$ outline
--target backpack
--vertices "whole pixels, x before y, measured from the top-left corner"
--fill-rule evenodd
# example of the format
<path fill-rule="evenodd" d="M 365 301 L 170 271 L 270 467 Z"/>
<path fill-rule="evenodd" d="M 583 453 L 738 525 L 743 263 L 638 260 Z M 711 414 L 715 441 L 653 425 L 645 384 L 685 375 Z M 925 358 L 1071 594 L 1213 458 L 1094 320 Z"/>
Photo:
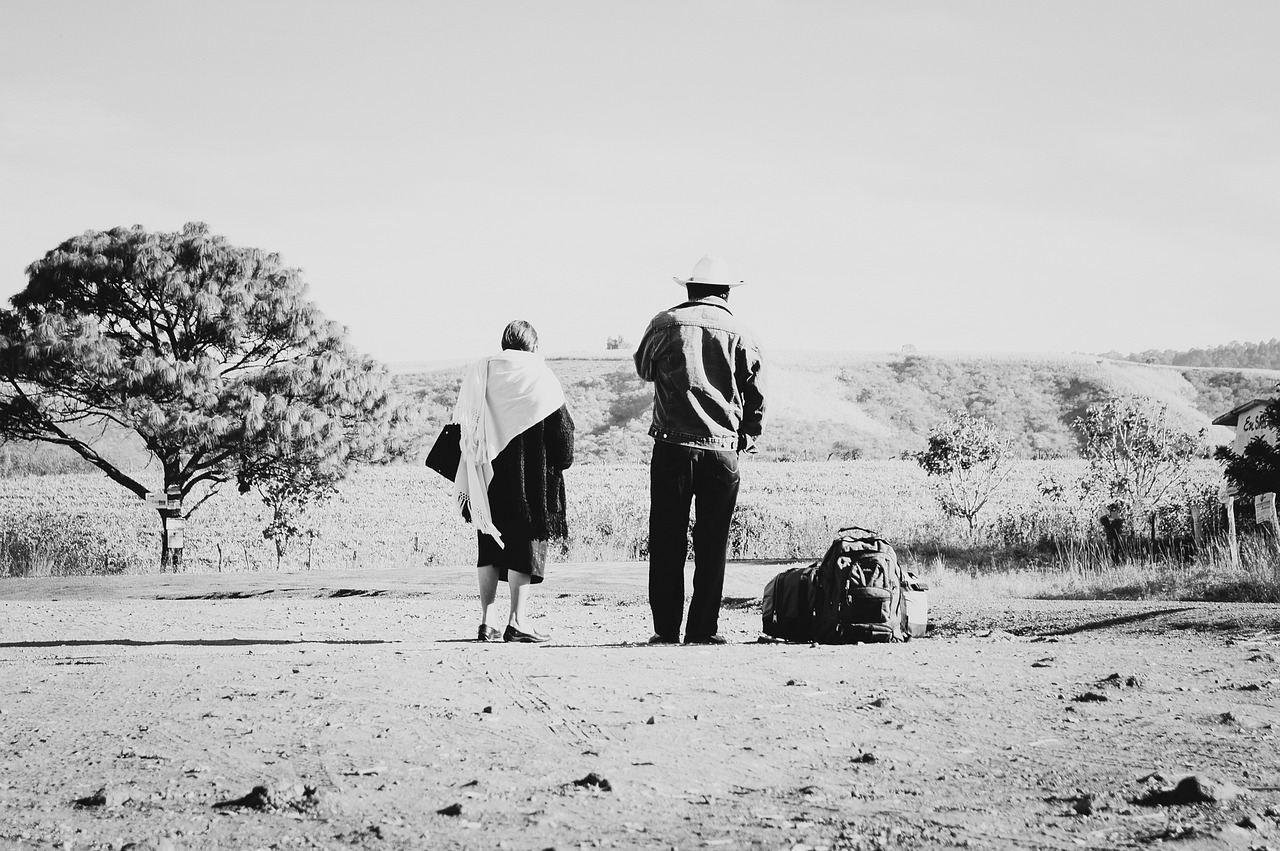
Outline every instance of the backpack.
<path fill-rule="evenodd" d="M 904 587 L 912 582 L 898 564 L 894 549 L 873 531 L 854 526 L 842 528 L 822 559 L 809 566 L 789 569 L 775 576 L 765 587 L 761 607 L 764 633 L 785 640 L 838 644 L 868 642 L 895 642 L 907 640 L 910 634 L 905 627 L 907 613 L 904 601 Z"/>

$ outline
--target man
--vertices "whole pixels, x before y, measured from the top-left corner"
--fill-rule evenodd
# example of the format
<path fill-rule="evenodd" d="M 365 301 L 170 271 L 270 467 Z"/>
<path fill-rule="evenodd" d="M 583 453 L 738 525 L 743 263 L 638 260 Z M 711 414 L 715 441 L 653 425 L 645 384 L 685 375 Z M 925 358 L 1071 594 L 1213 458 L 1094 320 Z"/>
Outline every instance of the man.
<path fill-rule="evenodd" d="M 634 355 L 638 376 L 654 383 L 653 422 L 648 434 L 655 440 L 651 464 L 651 503 L 649 525 L 649 593 L 655 633 L 650 644 L 678 643 L 685 599 L 684 572 L 691 502 L 695 503 L 693 594 L 685 627 L 685 644 L 724 644 L 718 629 L 729 529 L 739 487 L 738 457 L 741 452 L 754 452 L 762 429 L 765 406 L 760 349 L 728 307 L 730 289 L 739 285 L 720 259 L 704 256 L 688 279 L 674 279 L 687 289 L 688 300 L 653 317 Z"/>

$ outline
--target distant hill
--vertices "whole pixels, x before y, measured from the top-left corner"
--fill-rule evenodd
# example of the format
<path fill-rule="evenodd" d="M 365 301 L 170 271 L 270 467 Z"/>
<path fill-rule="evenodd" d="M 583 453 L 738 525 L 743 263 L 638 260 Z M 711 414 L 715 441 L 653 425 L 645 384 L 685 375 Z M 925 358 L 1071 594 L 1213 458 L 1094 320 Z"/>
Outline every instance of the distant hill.
<path fill-rule="evenodd" d="M 1273 370 L 1280 369 L 1280 341 L 1273 337 L 1269 342 L 1250 343 L 1232 342 L 1224 345 L 1201 349 L 1197 348 L 1186 350 L 1151 350 L 1123 355 L 1113 352 L 1105 356 L 1141 363 L 1155 363 L 1179 366 L 1264 369 Z"/>
<path fill-rule="evenodd" d="M 830 458 L 886 458 L 923 449 L 929 428 L 952 411 L 965 411 L 989 419 L 1013 438 L 1022 454 L 1046 457 L 1077 457 L 1078 451 L 1072 424 L 1090 405 L 1112 394 L 1130 394 L 1167 404 L 1173 420 L 1189 430 L 1208 429 L 1211 443 L 1229 442 L 1232 431 L 1210 425 L 1212 418 L 1251 398 L 1271 395 L 1280 379 L 1280 370 L 1186 369 L 1082 355 L 886 355 L 777 353 L 770 360 L 768 409 L 762 458 L 777 460 L 822 460 Z M 635 377 L 629 352 L 608 352 L 596 356 L 548 357 L 548 361 L 562 380 L 578 429 L 578 453 L 583 461 L 644 461 L 648 456 L 651 388 Z M 429 415 L 437 424 L 446 421 L 456 396 L 462 370 L 453 366 L 429 371 L 405 371 L 396 377 L 404 389 L 423 398 Z"/>
<path fill-rule="evenodd" d="M 1010 436 L 1024 456 L 1076 457 L 1078 453 L 1072 422 L 1092 404 L 1112 394 L 1130 394 L 1167 404 L 1172 418 L 1188 430 L 1208 429 L 1211 443 L 1229 442 L 1232 430 L 1210 425 L 1212 419 L 1249 399 L 1272 396 L 1280 379 L 1280 370 L 1174 366 L 1082 355 L 871 354 L 778 352 L 769 360 L 767 421 L 761 459 L 786 461 L 894 457 L 923 448 L 929 428 L 952 411 L 964 411 L 985 417 Z M 635 376 L 630 351 L 612 351 L 547 357 L 562 382 L 577 426 L 578 462 L 638 462 L 648 459 L 651 388 Z M 453 361 L 445 363 L 392 365 L 397 388 L 420 399 L 434 434 L 452 412 L 465 363 Z M 88 469 L 85 463 L 59 447 L 0 444 L 0 475 Z M 146 452 L 123 434 L 107 434 L 104 455 L 124 458 L 125 467 L 146 464 Z"/>

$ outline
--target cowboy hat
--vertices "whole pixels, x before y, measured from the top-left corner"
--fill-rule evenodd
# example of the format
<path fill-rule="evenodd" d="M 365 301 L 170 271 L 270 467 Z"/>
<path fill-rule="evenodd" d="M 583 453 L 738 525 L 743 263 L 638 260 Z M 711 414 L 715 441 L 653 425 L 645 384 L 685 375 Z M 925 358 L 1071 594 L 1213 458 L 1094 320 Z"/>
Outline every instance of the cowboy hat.
<path fill-rule="evenodd" d="M 726 263 L 718 257 L 708 255 L 703 257 L 695 266 L 690 277 L 686 279 L 672 278 L 676 283 L 683 286 L 690 284 L 703 284 L 717 286 L 733 287 L 741 285 L 745 281 L 733 279 Z"/>

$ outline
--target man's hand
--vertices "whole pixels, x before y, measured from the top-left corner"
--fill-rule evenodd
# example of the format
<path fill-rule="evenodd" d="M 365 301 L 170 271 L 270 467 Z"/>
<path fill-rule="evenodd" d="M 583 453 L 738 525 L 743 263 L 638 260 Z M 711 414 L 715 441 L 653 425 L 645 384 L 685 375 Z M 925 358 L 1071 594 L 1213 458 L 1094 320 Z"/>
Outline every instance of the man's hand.
<path fill-rule="evenodd" d="M 737 451 L 740 453 L 745 452 L 752 454 L 757 453 L 756 437 L 748 434 L 739 434 L 738 437 Z"/>

